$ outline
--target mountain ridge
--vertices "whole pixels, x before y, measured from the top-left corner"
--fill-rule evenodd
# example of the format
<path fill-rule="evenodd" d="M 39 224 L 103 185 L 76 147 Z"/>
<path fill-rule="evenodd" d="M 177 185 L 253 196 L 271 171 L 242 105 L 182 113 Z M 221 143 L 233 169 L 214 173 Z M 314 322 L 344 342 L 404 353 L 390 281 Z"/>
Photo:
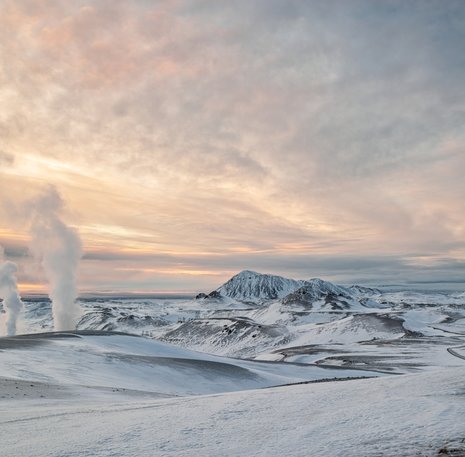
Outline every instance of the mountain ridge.
<path fill-rule="evenodd" d="M 292 279 L 276 275 L 266 274 L 259 273 L 251 270 L 243 270 L 232 277 L 213 292 L 222 296 L 242 301 L 254 301 L 278 299 L 283 298 L 305 284 L 305 281 Z"/>
<path fill-rule="evenodd" d="M 226 298 L 246 302 L 260 302 L 272 300 L 282 300 L 283 304 L 299 301 L 305 302 L 316 301 L 329 296 L 336 297 L 341 297 L 350 300 L 355 300 L 354 294 L 350 288 L 343 287 L 319 278 L 312 278 L 308 280 L 298 280 L 276 275 L 259 273 L 251 270 L 243 270 L 232 277 L 227 281 L 208 295 L 199 294 L 199 298 L 216 298 L 214 299 Z"/>

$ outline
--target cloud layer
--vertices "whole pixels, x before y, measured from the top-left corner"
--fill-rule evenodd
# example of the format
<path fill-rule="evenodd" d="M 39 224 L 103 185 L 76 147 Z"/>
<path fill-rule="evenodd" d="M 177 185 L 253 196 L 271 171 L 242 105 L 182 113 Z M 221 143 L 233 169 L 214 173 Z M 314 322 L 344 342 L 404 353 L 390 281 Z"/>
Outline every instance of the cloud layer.
<path fill-rule="evenodd" d="M 2 243 L 16 252 L 23 244 L 10 234 L 22 234 L 21 200 L 35 195 L 44 183 L 57 185 L 72 211 L 67 217 L 82 232 L 91 281 L 84 272 L 82 281 L 90 287 L 194 288 L 195 281 L 185 282 L 188 273 L 211 285 L 234 269 L 247 268 L 307 276 L 364 279 L 446 279 L 463 275 L 464 245 L 465 94 L 463 82 L 465 75 L 465 7 L 463 2 L 279 1 L 254 2 L 190 1 L 125 2 L 121 1 L 36 1 L 4 1 L 0 6 L 0 174 Z M 141 269 L 136 278 L 117 276 L 127 261 L 126 268 Z M 106 272 L 115 268 L 113 280 Z"/>

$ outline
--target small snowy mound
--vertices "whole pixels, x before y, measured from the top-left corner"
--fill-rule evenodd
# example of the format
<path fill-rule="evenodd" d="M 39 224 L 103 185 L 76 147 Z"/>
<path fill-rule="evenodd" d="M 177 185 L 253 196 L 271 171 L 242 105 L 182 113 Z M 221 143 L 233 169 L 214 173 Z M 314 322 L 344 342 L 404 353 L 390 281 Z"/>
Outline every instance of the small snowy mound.
<path fill-rule="evenodd" d="M 325 324 L 314 324 L 302 325 L 295 328 L 296 335 L 292 341 L 293 346 L 316 344 L 326 344 L 330 343 L 343 344 L 365 341 L 376 339 L 394 339 L 399 338 L 405 335 L 406 331 L 403 326 L 403 320 L 394 316 L 377 314 L 365 314 L 353 314 L 341 319 Z"/>
<path fill-rule="evenodd" d="M 138 312 L 119 311 L 108 307 L 100 307 L 85 313 L 81 318 L 78 324 L 79 330 L 93 330 L 116 331 L 132 333 L 140 333 L 144 331 L 150 331 L 156 328 L 166 326 L 169 322 L 158 316 L 152 316 Z"/>
<path fill-rule="evenodd" d="M 217 318 L 193 320 L 184 323 L 172 331 L 164 335 L 162 341 L 175 344 L 198 351 L 230 357 L 253 357 L 257 353 L 287 342 L 289 332 L 285 326 L 276 324 L 269 325 L 258 323 L 251 319 L 243 317 L 235 318 Z"/>
<path fill-rule="evenodd" d="M 318 301 L 318 308 L 326 308 L 336 310 L 347 310 L 353 308 L 360 308 L 360 303 L 353 298 L 348 290 L 344 288 L 320 279 L 312 279 L 306 282 L 303 286 L 283 298 L 282 303 L 285 305 L 302 305 L 307 308 L 311 308 L 316 307 Z"/>
<path fill-rule="evenodd" d="M 379 295 L 382 293 L 380 289 L 367 287 L 358 285 L 352 285 L 348 288 L 352 294 L 358 297 L 367 297 L 375 295 Z"/>

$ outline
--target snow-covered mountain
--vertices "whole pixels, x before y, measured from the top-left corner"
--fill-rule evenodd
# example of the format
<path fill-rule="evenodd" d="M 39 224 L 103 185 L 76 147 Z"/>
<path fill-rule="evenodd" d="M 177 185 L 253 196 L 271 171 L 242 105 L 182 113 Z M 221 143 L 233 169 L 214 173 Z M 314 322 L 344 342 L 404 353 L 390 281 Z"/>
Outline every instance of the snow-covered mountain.
<path fill-rule="evenodd" d="M 215 291 L 222 296 L 242 301 L 255 301 L 277 299 L 282 298 L 304 285 L 305 281 L 286 278 L 279 276 L 258 273 L 253 271 L 245 270 L 234 276 L 221 286 Z"/>
<path fill-rule="evenodd" d="M 330 282 L 318 278 L 314 278 L 309 280 L 297 280 L 274 275 L 260 273 L 248 270 L 244 270 L 234 276 L 210 294 L 208 296 L 213 298 L 221 296 L 243 301 L 253 301 L 283 299 L 296 300 L 300 297 L 303 301 L 314 300 L 318 300 L 329 295 L 344 297 L 348 299 L 354 298 L 351 289 L 336 285 Z M 206 295 L 200 294 L 202 298 Z M 295 293 L 295 297 L 290 296 Z"/>
<path fill-rule="evenodd" d="M 357 310 L 363 308 L 362 304 L 351 290 L 317 278 L 306 280 L 296 280 L 275 275 L 263 274 L 252 271 L 246 270 L 234 276 L 207 297 L 217 299 L 225 297 L 242 302 L 263 304 L 267 301 L 281 299 L 284 305 L 301 305 L 309 309 L 313 307 L 318 309 L 323 308 L 338 310 Z"/>

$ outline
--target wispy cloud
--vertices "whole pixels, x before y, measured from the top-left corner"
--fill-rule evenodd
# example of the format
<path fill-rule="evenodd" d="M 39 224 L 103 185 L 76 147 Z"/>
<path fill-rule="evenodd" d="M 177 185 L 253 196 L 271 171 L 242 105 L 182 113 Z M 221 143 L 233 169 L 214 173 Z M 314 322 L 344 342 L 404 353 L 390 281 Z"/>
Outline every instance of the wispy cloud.
<path fill-rule="evenodd" d="M 402 2 L 338 1 L 281 2 L 151 1 L 6 1 L 0 7 L 0 118 L 1 228 L 22 231 L 19 213 L 11 210 L 40 189 L 44 182 L 57 185 L 73 210 L 67 216 L 71 223 L 84 228 L 84 242 L 90 252 L 99 249 L 118 258 L 121 248 L 167 253 L 243 254 L 241 262 L 229 257 L 222 258 L 224 271 L 238 266 L 278 270 L 293 259 L 311 271 L 331 272 L 324 263 L 312 264 L 311 258 L 335 258 L 349 275 L 352 268 L 340 259 L 351 259 L 369 276 L 374 269 L 356 259 L 380 259 L 386 269 L 375 270 L 380 276 L 400 269 L 388 260 L 394 258 L 403 266 L 412 252 L 460 261 L 465 258 L 464 182 L 461 171 L 465 168 L 465 113 L 464 74 L 465 7 L 461 1 Z M 301 246 L 299 254 L 291 246 Z"/>

